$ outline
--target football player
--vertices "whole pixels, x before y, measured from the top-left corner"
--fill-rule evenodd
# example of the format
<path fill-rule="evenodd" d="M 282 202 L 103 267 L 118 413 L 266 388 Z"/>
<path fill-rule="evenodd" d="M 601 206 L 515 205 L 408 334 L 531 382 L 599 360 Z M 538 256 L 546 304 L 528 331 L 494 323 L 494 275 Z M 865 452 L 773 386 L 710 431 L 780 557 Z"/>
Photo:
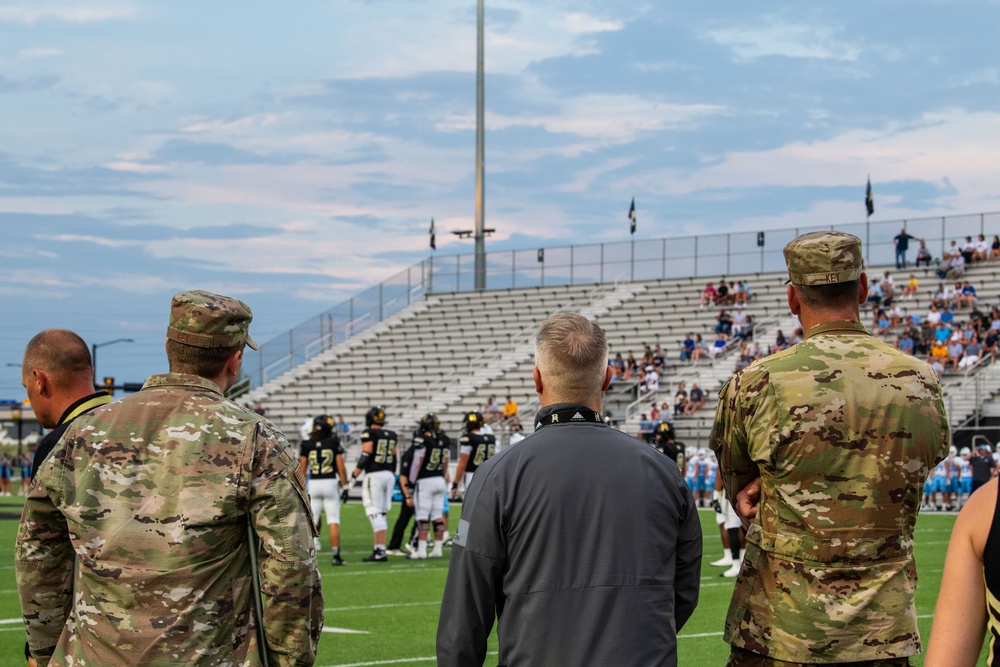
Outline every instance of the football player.
<path fill-rule="evenodd" d="M 487 434 L 481 432 L 485 424 L 483 415 L 479 412 L 474 411 L 467 413 L 463 419 L 463 427 L 464 433 L 459 440 L 459 459 L 456 470 L 455 479 L 451 486 L 451 499 L 456 499 L 460 490 L 464 493 L 468 486 L 476 469 L 496 452 L 496 437 L 491 433 Z"/>
<path fill-rule="evenodd" d="M 653 432 L 654 438 L 653 447 L 673 460 L 677 462 L 679 470 L 683 475 L 685 471 L 685 445 L 675 441 L 675 435 L 674 430 L 671 424 L 667 422 L 661 422 L 655 427 Z"/>
<path fill-rule="evenodd" d="M 339 438 L 334 432 L 334 420 L 326 414 L 315 417 L 312 421 L 312 427 L 308 437 L 302 441 L 300 448 L 300 468 L 303 476 L 309 471 L 309 480 L 307 486 L 313 514 L 318 530 L 320 529 L 320 511 L 324 511 L 326 515 L 332 552 L 332 565 L 337 566 L 346 565 L 340 554 L 340 515 L 341 493 L 349 487 L 344 459 L 344 451 Z M 316 551 L 320 552 L 319 541 L 316 537 Z"/>
<path fill-rule="evenodd" d="M 400 486 L 406 503 L 413 505 L 418 525 L 418 539 L 416 551 L 408 557 L 412 559 L 439 558 L 443 556 L 442 550 L 445 537 L 444 504 L 447 485 L 450 480 L 448 468 L 449 452 L 444 440 L 439 437 L 440 423 L 436 415 L 429 413 L 421 419 L 411 447 L 404 453 L 400 474 Z M 435 540 L 433 550 L 428 554 L 428 541 L 431 523 L 433 523 Z M 415 487 L 412 495 L 408 490 L 415 480 Z"/>
<path fill-rule="evenodd" d="M 395 432 L 383 428 L 386 421 L 385 409 L 381 406 L 374 406 L 365 415 L 366 429 L 361 435 L 362 452 L 351 476 L 352 480 L 357 480 L 362 473 L 366 473 L 362 489 L 362 503 L 371 525 L 374 538 L 374 548 L 371 555 L 363 559 L 364 562 L 386 562 L 388 558 L 386 552 L 387 515 L 391 507 L 393 487 L 395 482 L 396 459 L 398 455 L 397 436 Z"/>

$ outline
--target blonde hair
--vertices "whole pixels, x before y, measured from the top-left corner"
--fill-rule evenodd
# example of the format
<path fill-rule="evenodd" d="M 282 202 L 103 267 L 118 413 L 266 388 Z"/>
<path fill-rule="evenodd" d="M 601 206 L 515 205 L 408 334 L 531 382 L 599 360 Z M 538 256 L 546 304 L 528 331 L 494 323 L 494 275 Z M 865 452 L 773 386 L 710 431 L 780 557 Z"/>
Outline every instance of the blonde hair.
<path fill-rule="evenodd" d="M 545 380 L 558 395 L 573 399 L 584 400 L 601 394 L 608 364 L 608 346 L 606 334 L 600 327 L 582 315 L 568 312 L 559 312 L 548 318 L 539 328 L 536 338 L 536 365 Z"/>

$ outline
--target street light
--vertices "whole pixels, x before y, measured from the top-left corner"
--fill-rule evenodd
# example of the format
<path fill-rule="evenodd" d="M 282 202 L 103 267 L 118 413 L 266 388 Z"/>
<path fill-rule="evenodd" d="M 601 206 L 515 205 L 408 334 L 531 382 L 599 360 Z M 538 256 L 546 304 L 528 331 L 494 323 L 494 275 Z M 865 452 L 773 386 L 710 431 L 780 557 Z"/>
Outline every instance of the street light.
<path fill-rule="evenodd" d="M 120 338 L 105 342 L 92 344 L 92 364 L 94 372 L 93 377 L 93 383 L 96 388 L 96 353 L 98 348 L 122 342 L 134 343 L 135 341 L 130 338 Z"/>

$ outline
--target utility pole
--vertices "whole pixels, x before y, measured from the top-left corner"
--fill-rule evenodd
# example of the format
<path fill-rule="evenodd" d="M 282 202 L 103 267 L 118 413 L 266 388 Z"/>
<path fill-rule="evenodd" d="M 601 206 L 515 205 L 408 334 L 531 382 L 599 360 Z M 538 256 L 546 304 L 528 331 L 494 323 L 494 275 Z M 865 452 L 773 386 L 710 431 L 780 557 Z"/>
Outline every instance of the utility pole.
<path fill-rule="evenodd" d="M 478 0 L 477 13 L 477 78 L 476 93 L 477 115 L 476 138 L 475 233 L 475 290 L 481 291 L 486 289 L 485 231 L 484 214 L 484 0 Z"/>

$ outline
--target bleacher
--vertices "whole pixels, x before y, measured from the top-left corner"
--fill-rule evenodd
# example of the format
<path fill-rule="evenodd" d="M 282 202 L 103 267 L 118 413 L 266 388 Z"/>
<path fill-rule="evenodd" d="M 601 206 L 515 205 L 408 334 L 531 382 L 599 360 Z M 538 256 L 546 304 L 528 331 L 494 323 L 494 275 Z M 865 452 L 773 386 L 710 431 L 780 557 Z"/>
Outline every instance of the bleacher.
<path fill-rule="evenodd" d="M 295 441 L 300 422 L 320 413 L 344 416 L 356 434 L 362 429 L 364 412 L 375 403 L 388 406 L 389 426 L 408 438 L 420 415 L 432 410 L 440 416 L 444 429 L 456 437 L 464 411 L 481 408 L 492 395 L 502 407 L 505 396 L 511 395 L 521 408 L 520 420 L 528 432 L 537 406 L 532 380 L 534 332 L 541 321 L 557 310 L 575 310 L 597 321 L 608 334 L 611 352 L 642 354 L 644 345 L 661 345 L 668 363 L 657 393 L 634 401 L 630 384 L 622 381 L 607 394 L 605 404 L 625 432 L 637 433 L 639 415 L 651 400 L 672 404 L 678 381 L 698 382 L 707 394 L 706 406 L 693 416 L 675 419 L 680 441 L 699 446 L 706 445 L 719 389 L 734 371 L 737 353 L 732 351 L 717 359 L 695 363 L 680 362 L 681 339 L 690 331 L 711 340 L 719 308 L 698 306 L 705 277 L 434 294 L 249 393 L 246 399 L 263 401 L 271 419 Z M 797 324 L 786 308 L 785 272 L 725 276 L 727 280 L 749 282 L 755 298 L 744 308 L 759 325 L 755 331 L 765 349 L 779 328 L 788 336 Z M 944 376 L 953 426 L 960 423 L 1000 389 L 1000 377 L 996 363 L 977 370 L 975 383 L 962 372 Z M 907 312 L 924 316 L 939 281 L 932 268 L 892 271 L 899 292 L 911 272 L 921 281 L 917 298 L 899 302 Z M 980 308 L 1000 302 L 1000 264 L 971 266 L 966 275 L 977 286 Z M 880 276 L 888 267 L 870 267 L 869 276 Z M 870 326 L 870 309 L 862 309 L 862 321 Z M 956 316 L 964 321 L 967 310 Z"/>

